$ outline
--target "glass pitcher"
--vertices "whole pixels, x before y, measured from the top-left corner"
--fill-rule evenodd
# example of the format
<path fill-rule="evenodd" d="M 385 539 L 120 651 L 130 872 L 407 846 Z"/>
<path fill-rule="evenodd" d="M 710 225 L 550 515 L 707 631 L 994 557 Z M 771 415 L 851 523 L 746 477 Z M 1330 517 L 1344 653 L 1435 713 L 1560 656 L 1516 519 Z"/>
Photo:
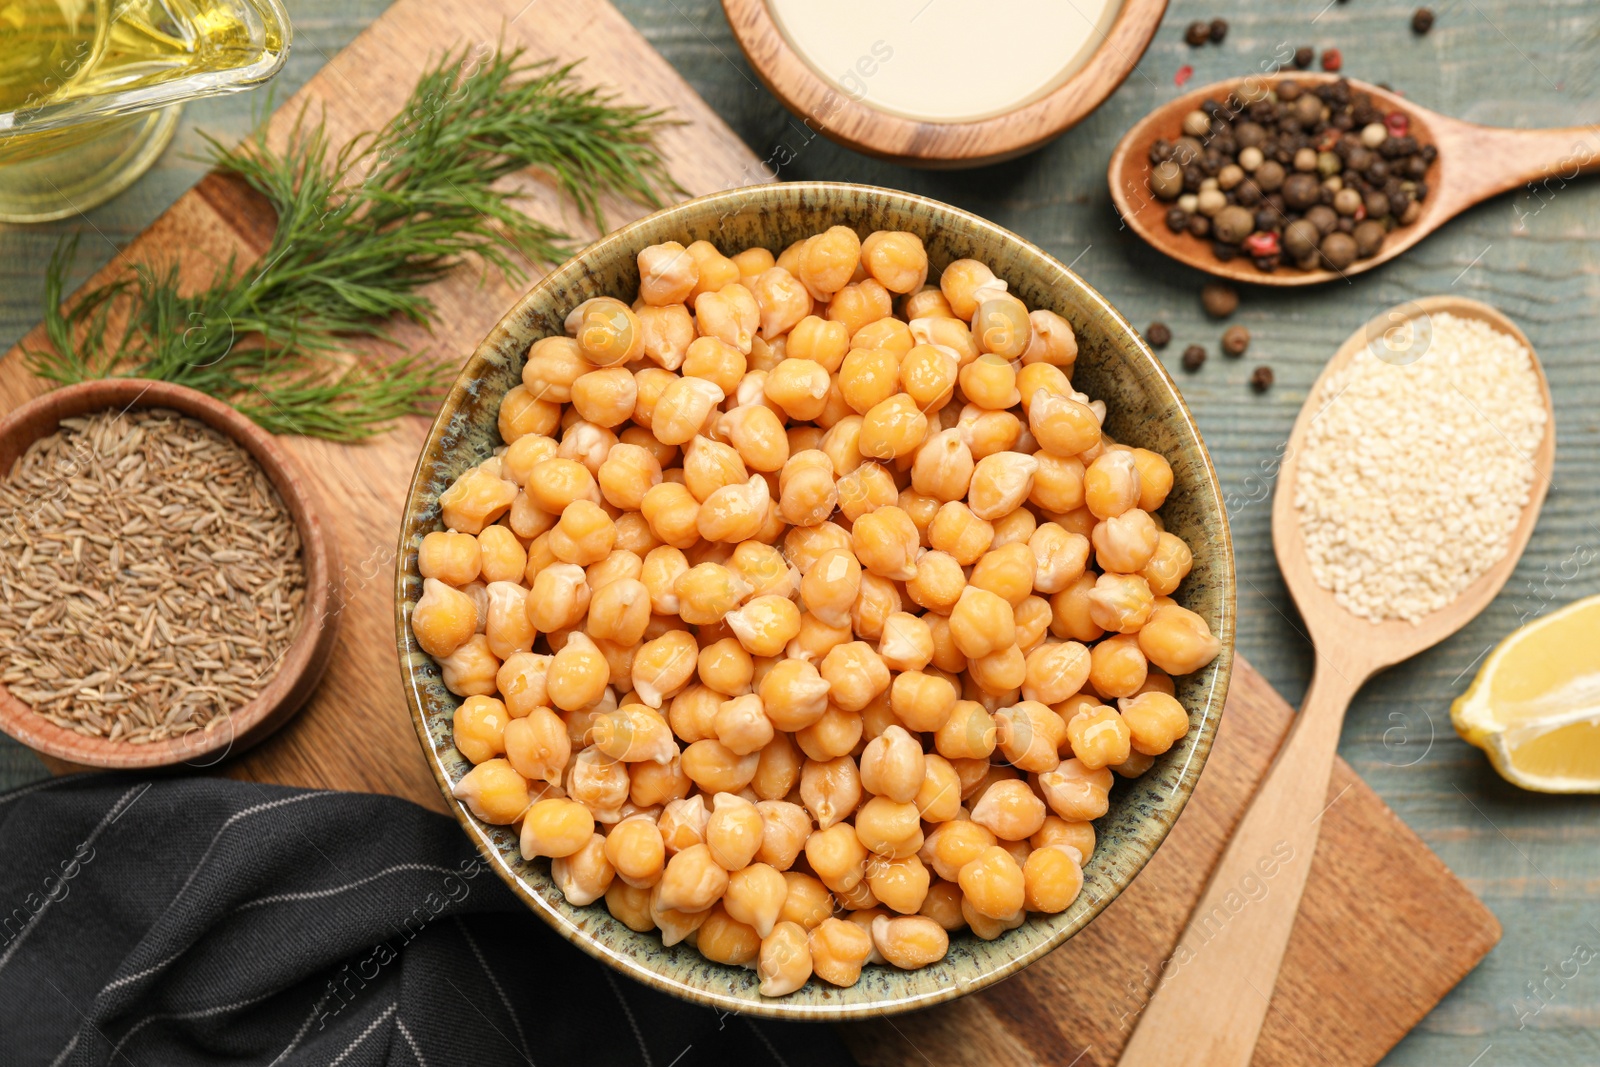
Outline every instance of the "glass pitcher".
<path fill-rule="evenodd" d="M 123 190 L 155 161 L 172 137 L 183 101 L 249 88 L 270 79 L 286 61 L 292 30 L 281 0 L 0 0 L 0 221 L 35 222 L 56 219 L 96 206 Z"/>

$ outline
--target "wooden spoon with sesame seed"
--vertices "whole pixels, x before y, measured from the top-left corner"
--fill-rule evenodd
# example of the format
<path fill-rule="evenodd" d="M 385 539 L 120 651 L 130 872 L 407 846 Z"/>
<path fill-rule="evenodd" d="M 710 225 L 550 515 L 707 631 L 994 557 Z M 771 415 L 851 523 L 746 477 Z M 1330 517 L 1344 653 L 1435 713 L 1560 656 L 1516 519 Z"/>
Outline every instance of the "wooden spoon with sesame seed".
<path fill-rule="evenodd" d="M 1174 259 L 1213 275 L 1248 284 L 1285 287 L 1315 284 L 1364 272 L 1406 251 L 1460 212 L 1490 197 L 1521 186 L 1533 187 L 1541 203 L 1578 175 L 1600 169 L 1600 126 L 1524 130 L 1480 126 L 1444 116 L 1409 102 L 1394 93 L 1352 78 L 1351 89 L 1370 94 L 1375 105 L 1386 112 L 1400 112 L 1408 117 L 1408 134 L 1424 145 L 1435 144 L 1439 154 L 1424 178 L 1430 190 L 1415 221 L 1391 231 L 1377 255 L 1355 261 L 1341 270 L 1301 270 L 1289 264 L 1269 273 L 1257 270 L 1247 256 L 1224 262 L 1215 257 L 1209 240 L 1168 230 L 1164 216 L 1174 203 L 1157 199 L 1150 190 L 1149 149 L 1157 138 L 1176 139 L 1182 132 L 1183 118 L 1207 99 L 1224 102 L 1234 93 L 1239 100 L 1259 99 L 1281 77 L 1263 75 L 1219 81 L 1177 97 L 1146 115 L 1126 133 L 1113 152 L 1107 174 L 1112 198 L 1120 217 L 1145 241 Z M 1281 76 L 1312 87 L 1338 80 L 1338 75 L 1293 71 Z"/>
<path fill-rule="evenodd" d="M 1250 1062 L 1270 1001 L 1317 844 L 1321 815 L 1340 798 L 1326 795 L 1346 707 L 1367 678 L 1434 645 L 1463 627 L 1495 597 L 1516 565 L 1535 525 L 1552 473 L 1556 434 L 1548 385 L 1528 338 L 1498 310 L 1468 299 L 1445 296 L 1406 303 L 1377 316 L 1345 341 L 1310 391 L 1283 453 L 1273 504 L 1273 538 L 1278 562 L 1316 650 L 1315 669 L 1301 711 L 1219 862 L 1120 1061 L 1122 1067 L 1143 1067 L 1179 1063 L 1221 1067 L 1244 1067 Z M 1529 495 L 1504 556 L 1448 604 L 1414 624 L 1399 619 L 1377 623 L 1351 613 L 1317 582 L 1310 567 L 1295 501 L 1299 460 L 1310 426 L 1328 408 L 1322 385 L 1370 345 L 1386 361 L 1409 363 L 1425 352 L 1426 318 L 1441 313 L 1483 321 L 1528 348 L 1547 415 L 1544 437 L 1529 460 L 1535 472 Z"/>

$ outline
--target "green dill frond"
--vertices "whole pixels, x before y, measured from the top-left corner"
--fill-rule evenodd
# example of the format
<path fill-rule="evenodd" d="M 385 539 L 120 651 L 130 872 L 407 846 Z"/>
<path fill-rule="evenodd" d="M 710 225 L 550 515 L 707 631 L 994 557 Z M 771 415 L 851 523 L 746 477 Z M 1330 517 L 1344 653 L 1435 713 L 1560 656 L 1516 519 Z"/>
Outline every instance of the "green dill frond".
<path fill-rule="evenodd" d="M 611 194 L 653 207 L 680 190 L 667 171 L 654 139 L 666 121 L 658 111 L 618 104 L 611 95 L 579 83 L 572 64 L 525 60 L 521 48 L 480 59 L 464 49 L 448 53 L 420 78 L 405 107 L 387 125 L 335 150 L 322 120 L 301 109 L 280 149 L 270 148 L 264 127 L 231 150 L 208 138 L 210 161 L 217 171 L 235 176 L 266 199 L 277 216 L 272 242 L 257 264 L 226 263 L 201 291 L 183 292 L 175 265 L 137 264 L 112 281 L 80 291 L 70 308 L 61 306 L 76 242 L 59 246 L 46 273 L 45 348 L 26 352 L 33 372 L 61 384 L 108 376 L 141 376 L 177 382 L 229 401 L 269 430 L 349 441 L 372 435 L 401 415 L 428 412 L 450 369 L 415 353 L 393 361 L 350 365 L 342 353 L 349 338 L 385 338 L 396 319 L 428 326 L 436 309 L 422 290 L 471 259 L 522 282 L 528 263 L 554 263 L 572 251 L 572 237 L 519 212 L 504 178 L 533 167 L 547 173 L 585 219 L 604 231 L 600 199 Z"/>

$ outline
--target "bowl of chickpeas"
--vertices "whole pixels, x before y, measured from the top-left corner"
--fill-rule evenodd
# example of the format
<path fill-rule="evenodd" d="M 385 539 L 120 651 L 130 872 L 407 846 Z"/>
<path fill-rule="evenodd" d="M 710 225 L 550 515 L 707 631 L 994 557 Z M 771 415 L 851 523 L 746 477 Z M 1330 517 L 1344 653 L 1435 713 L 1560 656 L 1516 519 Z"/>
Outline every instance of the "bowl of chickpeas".
<path fill-rule="evenodd" d="M 1233 643 L 1235 570 L 1216 473 L 1174 384 L 1131 326 L 1073 272 L 1019 237 L 961 210 L 898 191 L 834 183 L 783 183 L 722 192 L 663 210 L 605 237 L 533 286 L 478 347 L 444 403 L 419 460 L 401 527 L 395 606 L 404 689 L 425 755 L 458 820 L 502 878 L 554 929 L 589 953 L 646 984 L 716 1008 L 793 1019 L 839 1020 L 921 1008 L 997 983 L 1082 929 L 1135 877 L 1172 826 L 1205 763 L 1225 698 Z"/>

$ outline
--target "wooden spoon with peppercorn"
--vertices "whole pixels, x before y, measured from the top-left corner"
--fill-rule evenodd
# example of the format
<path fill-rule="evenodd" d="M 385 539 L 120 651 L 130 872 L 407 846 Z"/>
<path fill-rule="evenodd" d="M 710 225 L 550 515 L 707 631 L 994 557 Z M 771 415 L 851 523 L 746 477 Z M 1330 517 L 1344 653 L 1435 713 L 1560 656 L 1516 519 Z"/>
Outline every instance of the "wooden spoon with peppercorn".
<path fill-rule="evenodd" d="M 1329 74 L 1296 72 L 1277 76 L 1254 76 L 1217 82 L 1179 97 L 1147 115 L 1124 136 L 1113 152 L 1107 176 L 1113 201 L 1125 222 L 1151 245 L 1188 266 L 1235 281 L 1270 286 L 1310 285 L 1360 273 L 1396 257 L 1469 206 L 1519 186 L 1564 181 L 1600 168 L 1600 126 L 1523 130 L 1480 126 L 1436 114 L 1379 87 Z"/>

